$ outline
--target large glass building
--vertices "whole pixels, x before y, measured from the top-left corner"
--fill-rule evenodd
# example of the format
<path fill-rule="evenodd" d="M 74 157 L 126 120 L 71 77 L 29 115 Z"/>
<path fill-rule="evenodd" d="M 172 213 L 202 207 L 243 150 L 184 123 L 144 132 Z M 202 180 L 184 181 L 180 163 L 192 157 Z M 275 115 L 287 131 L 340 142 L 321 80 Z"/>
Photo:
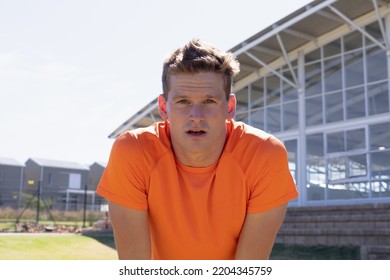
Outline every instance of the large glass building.
<path fill-rule="evenodd" d="M 241 71 L 234 81 L 234 91 L 238 100 L 236 120 L 245 122 L 275 135 L 284 142 L 288 150 L 290 169 L 301 195 L 292 205 L 300 206 L 317 205 L 374 203 L 390 202 L 390 93 L 389 89 L 390 61 L 390 1 L 344 0 L 330 0 L 326 1 L 314 1 L 229 50 L 237 56 L 241 66 Z M 146 126 L 159 119 L 156 100 L 154 100 L 114 131 L 110 136 L 114 138 L 127 129 Z"/>

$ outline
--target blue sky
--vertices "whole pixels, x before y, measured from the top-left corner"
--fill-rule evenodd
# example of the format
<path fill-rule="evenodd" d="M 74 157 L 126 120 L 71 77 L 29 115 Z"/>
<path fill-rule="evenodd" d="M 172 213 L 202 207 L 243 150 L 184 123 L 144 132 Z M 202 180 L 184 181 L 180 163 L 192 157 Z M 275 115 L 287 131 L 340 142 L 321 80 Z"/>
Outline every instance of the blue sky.
<path fill-rule="evenodd" d="M 30 157 L 69 161 L 90 164 L 96 161 L 107 162 L 113 140 L 107 138 L 109 134 L 132 115 L 161 93 L 160 77 L 163 59 L 166 55 L 193 38 L 199 38 L 227 50 L 311 1 L 299 0 L 242 0 L 238 1 L 222 0 L 199 0 L 195 1 L 165 0 L 126 1 L 72 0 L 63 1 L 41 0 L 1 0 L 0 5 L 0 157 L 9 157 L 23 163 Z"/>

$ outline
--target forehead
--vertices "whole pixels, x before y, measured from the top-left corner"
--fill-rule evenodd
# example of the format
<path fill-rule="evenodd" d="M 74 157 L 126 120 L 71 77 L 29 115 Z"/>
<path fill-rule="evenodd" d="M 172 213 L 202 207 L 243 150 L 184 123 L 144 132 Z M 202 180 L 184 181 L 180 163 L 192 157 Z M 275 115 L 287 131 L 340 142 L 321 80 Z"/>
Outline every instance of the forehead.
<path fill-rule="evenodd" d="M 171 74 L 168 81 L 169 85 L 169 94 L 174 93 L 172 94 L 178 93 L 183 94 L 192 92 L 205 91 L 209 93 L 213 93 L 217 94 L 221 93 L 224 94 L 224 78 L 223 74 L 219 73 L 209 72 L 201 72 L 199 73 L 185 73 Z"/>

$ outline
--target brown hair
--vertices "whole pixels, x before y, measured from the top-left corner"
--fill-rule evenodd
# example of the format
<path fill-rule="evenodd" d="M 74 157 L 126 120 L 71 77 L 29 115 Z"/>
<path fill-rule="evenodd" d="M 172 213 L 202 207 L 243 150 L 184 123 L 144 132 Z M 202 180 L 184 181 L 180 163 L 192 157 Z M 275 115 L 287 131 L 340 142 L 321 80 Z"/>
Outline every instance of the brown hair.
<path fill-rule="evenodd" d="M 162 82 L 163 94 L 166 99 L 169 88 L 168 83 L 170 74 L 209 72 L 221 73 L 224 75 L 226 96 L 227 100 L 228 100 L 232 90 L 233 77 L 239 72 L 239 63 L 232 53 L 222 51 L 197 39 L 193 39 L 183 47 L 178 49 L 166 58 L 163 65 Z"/>

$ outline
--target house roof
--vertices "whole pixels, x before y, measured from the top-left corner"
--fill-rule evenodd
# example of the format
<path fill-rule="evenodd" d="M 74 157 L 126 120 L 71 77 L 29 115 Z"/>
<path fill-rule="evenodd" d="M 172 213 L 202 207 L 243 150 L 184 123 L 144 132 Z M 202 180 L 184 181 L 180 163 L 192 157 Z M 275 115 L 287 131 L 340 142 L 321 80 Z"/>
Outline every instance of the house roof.
<path fill-rule="evenodd" d="M 34 161 L 34 162 L 43 167 L 47 167 L 60 168 L 66 169 L 85 170 L 89 170 L 89 167 L 85 165 L 75 162 L 66 161 L 62 161 L 47 159 L 34 158 L 30 158 L 30 160 Z"/>
<path fill-rule="evenodd" d="M 108 163 L 102 162 L 94 162 L 94 163 L 90 165 L 90 167 L 94 165 L 97 165 L 101 167 L 106 168 L 107 164 Z"/>
<path fill-rule="evenodd" d="M 389 51 L 389 40 L 384 32 L 383 23 L 380 19 L 390 13 L 390 0 L 316 0 L 295 11 L 244 41 L 229 50 L 239 59 L 241 71 L 234 79 L 233 89 L 237 97 L 237 110 L 236 117 L 240 109 L 247 110 L 248 101 L 245 96 L 237 93 L 266 74 L 271 72 L 278 76 L 293 87 L 298 88 L 298 81 L 290 63 L 298 58 L 298 54 L 302 51 L 307 54 L 321 46 L 329 43 L 352 30 L 357 30 L 370 40 L 382 48 Z M 157 105 L 157 97 L 127 120 L 110 134 L 108 138 L 116 138 L 123 132 L 127 130 L 150 125 L 157 120 L 161 120 Z M 361 27 L 372 22 L 374 19 L 380 23 L 385 43 L 381 43 Z M 282 74 L 277 69 L 284 65 L 288 65 L 288 71 Z"/>
<path fill-rule="evenodd" d="M 16 160 L 11 158 L 1 157 L 0 158 L 0 165 L 15 166 L 21 167 L 24 166 L 24 165 L 20 163 Z"/>

